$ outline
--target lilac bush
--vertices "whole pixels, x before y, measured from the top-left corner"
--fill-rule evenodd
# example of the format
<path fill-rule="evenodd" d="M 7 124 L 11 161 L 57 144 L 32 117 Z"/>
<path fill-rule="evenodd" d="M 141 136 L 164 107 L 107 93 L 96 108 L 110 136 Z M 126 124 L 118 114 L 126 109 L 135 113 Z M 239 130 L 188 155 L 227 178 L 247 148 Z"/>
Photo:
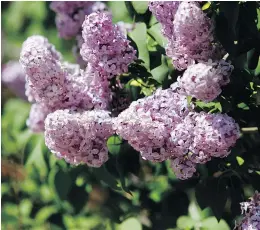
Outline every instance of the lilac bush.
<path fill-rule="evenodd" d="M 259 190 L 260 109 L 259 52 L 259 2 L 196 2 L 162 1 L 138 2 L 133 1 L 115 2 L 60 1 L 56 2 L 15 2 L 3 4 L 2 43 L 4 50 L 2 54 L 2 83 L 18 94 L 20 89 L 27 101 L 18 100 L 4 87 L 2 112 L 3 192 L 3 229 L 36 229 L 46 225 L 50 228 L 71 229 L 124 229 L 127 223 L 137 229 L 231 229 L 237 220 L 236 228 L 243 230 L 259 229 L 259 194 L 252 196 L 255 190 Z M 242 218 L 239 203 L 251 195 L 252 199 L 242 204 Z M 20 52 L 20 64 L 7 62 L 16 59 Z M 12 170 L 6 170 L 6 161 Z"/>
<path fill-rule="evenodd" d="M 60 53 L 42 36 L 31 36 L 24 42 L 21 53 L 20 60 L 26 74 L 26 93 L 30 102 L 34 102 L 27 124 L 34 132 L 45 131 L 46 144 L 54 154 L 72 164 L 84 163 L 90 166 L 99 167 L 108 160 L 108 152 L 106 142 L 111 135 L 116 134 L 120 136 L 139 152 L 144 160 L 155 162 L 171 161 L 172 168 L 178 178 L 183 179 L 189 179 L 195 173 L 197 164 L 204 164 L 214 157 L 226 157 L 239 137 L 239 128 L 235 121 L 227 115 L 218 113 L 214 114 L 194 111 L 195 105 L 189 101 L 188 96 L 207 102 L 215 99 L 221 92 L 221 87 L 229 83 L 233 66 L 215 54 L 223 53 L 215 41 L 213 21 L 204 14 L 197 2 L 154 2 L 149 3 L 149 8 L 162 25 L 162 32 L 168 38 L 167 54 L 172 58 L 176 68 L 180 70 L 187 69 L 168 89 L 158 89 L 151 95 L 130 103 L 121 102 L 122 111 L 119 115 L 114 112 L 113 104 L 117 90 L 125 88 L 120 79 L 122 74 L 127 74 L 129 65 L 137 65 L 136 51 L 127 39 L 127 33 L 134 26 L 121 23 L 113 24 L 111 13 L 105 10 L 101 3 L 92 9 L 94 3 L 78 2 L 52 2 L 51 7 L 57 14 L 58 18 L 69 17 L 72 22 L 81 26 L 79 28 L 71 24 L 57 24 L 61 36 L 65 38 L 75 36 L 79 46 L 74 50 L 76 54 L 80 51 L 81 56 L 77 59 L 82 65 L 72 64 L 64 61 Z M 82 24 L 82 36 L 79 32 Z"/>

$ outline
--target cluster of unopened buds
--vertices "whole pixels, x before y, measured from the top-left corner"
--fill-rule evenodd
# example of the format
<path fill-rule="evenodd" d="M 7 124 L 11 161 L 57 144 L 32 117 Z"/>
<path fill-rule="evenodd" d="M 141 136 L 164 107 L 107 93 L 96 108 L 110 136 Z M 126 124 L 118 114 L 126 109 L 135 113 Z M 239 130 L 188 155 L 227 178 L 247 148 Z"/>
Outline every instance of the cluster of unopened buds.
<path fill-rule="evenodd" d="M 45 141 L 48 148 L 59 158 L 65 159 L 68 163 L 77 164 L 84 163 L 92 167 L 99 167 L 108 160 L 108 151 L 106 142 L 109 137 L 116 134 L 126 140 L 135 150 L 139 151 L 143 159 L 155 162 L 171 161 L 172 168 L 178 178 L 183 179 L 189 179 L 196 171 L 196 165 L 206 163 L 214 157 L 226 157 L 239 137 L 239 127 L 233 119 L 225 114 L 210 114 L 203 112 L 198 113 L 193 110 L 194 106 L 186 100 L 188 95 L 207 102 L 215 99 L 221 92 L 221 87 L 227 84 L 233 68 L 230 64 L 223 60 L 217 59 L 220 47 L 214 40 L 214 30 L 212 22 L 201 10 L 198 4 L 193 2 L 150 2 L 150 9 L 162 25 L 163 33 L 168 40 L 167 53 L 173 60 L 175 67 L 179 70 L 186 70 L 181 78 L 168 89 L 158 89 L 152 95 L 133 102 L 115 118 L 111 116 L 112 93 L 111 80 L 128 71 L 128 66 L 136 60 L 136 52 L 127 39 L 126 30 L 122 25 L 116 25 L 112 23 L 112 16 L 110 12 L 102 10 L 93 10 L 93 3 L 52 3 L 52 8 L 57 14 L 57 26 L 62 37 L 76 36 L 80 42 L 80 53 L 87 68 L 81 69 L 79 65 L 65 62 L 59 52 L 42 36 L 31 36 L 24 42 L 20 57 L 20 62 L 26 75 L 26 95 L 33 104 L 27 124 L 35 132 L 45 132 Z M 64 27 L 64 21 L 68 20 L 72 25 L 80 23 L 80 27 Z M 82 36 L 78 35 L 82 25 Z"/>

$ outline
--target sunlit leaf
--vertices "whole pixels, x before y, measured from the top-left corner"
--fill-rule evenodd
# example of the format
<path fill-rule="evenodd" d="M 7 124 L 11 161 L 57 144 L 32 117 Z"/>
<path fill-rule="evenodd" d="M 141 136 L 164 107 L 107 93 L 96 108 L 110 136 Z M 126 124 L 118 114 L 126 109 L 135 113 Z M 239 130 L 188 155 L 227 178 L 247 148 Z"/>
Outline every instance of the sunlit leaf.
<path fill-rule="evenodd" d="M 139 55 L 138 58 L 144 61 L 144 65 L 148 70 L 150 67 L 150 61 L 149 54 L 146 41 L 146 33 L 147 31 L 145 23 L 136 23 L 135 27 L 133 31 L 129 32 L 129 35 L 137 45 Z"/>
<path fill-rule="evenodd" d="M 202 221 L 202 227 L 208 230 L 230 230 L 229 226 L 227 224 L 224 220 L 220 220 L 220 221 L 219 223 L 215 217 L 210 217 Z"/>
<path fill-rule="evenodd" d="M 142 230 L 142 226 L 140 222 L 139 223 L 138 219 L 131 217 L 133 218 L 129 218 L 122 223 L 119 227 L 119 230 Z"/>
<path fill-rule="evenodd" d="M 144 14 L 148 9 L 148 1 L 132 1 L 132 4 L 135 10 L 138 14 Z"/>

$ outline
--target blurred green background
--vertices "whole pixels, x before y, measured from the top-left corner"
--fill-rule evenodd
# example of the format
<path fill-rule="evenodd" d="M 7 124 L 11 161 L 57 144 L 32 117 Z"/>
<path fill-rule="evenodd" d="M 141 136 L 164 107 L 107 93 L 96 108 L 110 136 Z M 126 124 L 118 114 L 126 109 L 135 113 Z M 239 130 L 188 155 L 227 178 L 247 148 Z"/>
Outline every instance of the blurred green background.
<path fill-rule="evenodd" d="M 188 230 L 192 229 L 211 230 L 229 230 L 233 228 L 235 219 L 240 212 L 239 203 L 244 198 L 240 193 L 249 196 L 253 193 L 255 186 L 250 185 L 243 188 L 235 184 L 234 188 L 237 192 L 226 194 L 220 194 L 214 191 L 215 182 L 221 175 L 221 169 L 214 165 L 223 165 L 219 161 L 211 166 L 215 171 L 214 177 L 210 178 L 213 186 L 206 189 L 200 186 L 196 191 L 201 191 L 197 197 L 201 194 L 201 199 L 212 200 L 200 208 L 195 197 L 195 187 L 200 180 L 196 177 L 187 181 L 179 181 L 173 174 L 168 163 L 154 164 L 139 160 L 139 154 L 116 137 L 110 137 L 108 145 L 111 156 L 105 167 L 98 169 L 92 169 L 85 166 L 73 167 L 69 165 L 62 160 L 58 160 L 49 152 L 44 143 L 43 134 L 33 134 L 26 128 L 26 122 L 30 109 L 29 103 L 15 97 L 6 87 L 2 85 L 2 140 L 2 166 L 2 229 L 17 229 L 54 230 L 58 229 L 87 230 L 101 230 L 105 229 L 130 230 L 152 229 L 157 230 Z M 75 41 L 59 39 L 55 25 L 55 13 L 49 9 L 50 2 L 22 2 L 2 2 L 2 65 L 10 60 L 18 60 L 23 41 L 29 36 L 39 34 L 47 37 L 63 55 L 66 61 L 75 62 L 71 49 Z M 151 62 L 151 66 L 156 64 L 152 55 L 156 55 L 158 47 L 163 46 L 164 42 L 160 34 L 160 29 L 157 24 L 148 31 L 156 38 L 148 36 L 146 42 L 149 49 L 148 58 Z M 114 21 L 133 22 L 124 2 L 107 2 L 109 8 L 112 12 Z M 147 2 L 135 3 L 137 8 L 147 8 Z M 243 159 L 237 158 L 236 165 L 243 165 Z M 233 174 L 232 183 L 241 183 Z M 202 175 L 208 175 L 207 169 L 201 168 Z M 208 108 L 212 105 L 199 104 L 203 108 Z M 145 96 L 152 92 L 142 89 Z M 259 177 L 254 173 L 254 180 L 259 182 Z M 228 194 L 237 200 L 231 201 Z M 150 22 L 157 22 L 153 16 Z M 168 64 L 160 68 L 167 68 L 168 75 Z M 260 138 L 251 136 L 249 138 Z M 217 105 L 213 104 L 216 110 Z M 171 65 L 169 70 L 173 70 Z M 118 153 L 123 151 L 123 155 Z"/>

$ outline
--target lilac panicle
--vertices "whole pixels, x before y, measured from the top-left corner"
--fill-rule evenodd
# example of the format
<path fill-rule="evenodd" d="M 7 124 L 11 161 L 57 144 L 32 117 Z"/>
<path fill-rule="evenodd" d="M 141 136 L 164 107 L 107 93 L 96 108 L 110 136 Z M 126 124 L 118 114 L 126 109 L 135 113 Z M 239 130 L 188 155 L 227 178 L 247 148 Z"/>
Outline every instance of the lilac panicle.
<path fill-rule="evenodd" d="M 182 179 L 180 180 L 185 180 L 191 178 L 196 171 L 196 164 L 190 161 L 189 159 L 185 158 L 176 158 L 171 160 L 171 165 L 172 169 L 174 172 L 177 178 Z"/>
<path fill-rule="evenodd" d="M 108 83 L 105 84 L 99 73 L 92 68 L 89 68 L 85 71 L 81 70 L 79 66 L 61 62 L 60 55 L 59 57 L 53 46 L 48 43 L 48 40 L 40 36 L 32 36 L 24 42 L 20 58 L 20 61 L 27 75 L 28 93 L 37 103 L 43 103 L 54 111 L 58 109 L 63 109 L 75 107 L 89 110 L 95 108 L 104 109 L 108 107 L 109 95 Z M 39 43 L 40 39 L 46 42 Z"/>
<path fill-rule="evenodd" d="M 190 65 L 196 62 L 207 61 L 211 59 L 215 60 L 220 59 L 223 53 L 218 43 L 215 43 L 214 38 L 214 25 L 210 18 L 207 17 L 202 10 L 197 2 L 181 2 L 178 8 L 174 18 L 173 25 L 173 35 L 169 41 L 166 50 L 167 55 L 172 58 L 174 66 L 179 70 L 184 70 Z"/>
<path fill-rule="evenodd" d="M 225 114 L 208 114 L 204 112 L 199 113 L 191 112 L 184 119 L 182 123 L 178 124 L 175 128 L 171 133 L 171 139 L 172 145 L 176 147 L 179 152 L 179 156 L 185 156 L 191 161 L 195 163 L 203 164 L 210 160 L 213 157 L 226 157 L 230 152 L 230 148 L 234 146 L 236 142 L 239 137 L 239 127 L 232 118 Z"/>
<path fill-rule="evenodd" d="M 176 12 L 180 3 L 181 2 L 175 1 L 150 1 L 149 4 L 149 9 L 160 23 L 161 23 L 162 27 L 162 32 L 166 38 L 171 39 L 173 35 L 174 31 L 173 30 L 174 25 L 173 23 Z"/>
<path fill-rule="evenodd" d="M 58 110 L 48 115 L 45 122 L 45 141 L 48 148 L 59 158 L 65 159 L 69 163 L 78 165 L 76 164 L 84 163 L 92 167 L 99 167 L 108 160 L 108 152 L 106 142 L 109 136 L 113 135 L 112 122 L 108 111 L 97 110 L 82 112 L 75 112 L 67 110 Z"/>
<path fill-rule="evenodd" d="M 35 95 L 35 99 L 38 103 L 42 102 L 43 103 L 50 104 L 50 106 L 54 106 L 55 103 L 59 103 L 65 91 L 64 85 L 65 81 L 65 71 L 61 67 L 60 60 L 61 58 L 59 53 L 55 49 L 48 41 L 47 39 L 41 36 L 31 36 L 23 43 L 22 50 L 20 56 L 20 62 L 26 74 L 28 85 L 31 89 Z"/>
<path fill-rule="evenodd" d="M 87 15 L 83 24 L 83 30 L 82 35 L 84 42 L 81 48 L 80 52 L 84 60 L 91 64 L 94 69 L 101 73 L 104 77 L 108 79 L 121 74 L 128 71 L 128 65 L 136 59 L 136 51 L 130 46 L 129 42 L 121 32 L 118 26 L 112 23 L 112 17 L 110 13 L 106 12 L 98 12 Z"/>
<path fill-rule="evenodd" d="M 185 91 L 186 95 L 189 95 L 205 102 L 209 102 L 215 99 L 221 92 L 221 87 L 230 82 L 229 77 L 233 69 L 233 66 L 223 60 L 219 62 L 213 62 L 201 63 L 190 65 L 184 73 L 182 77 L 178 79 L 180 87 Z"/>
<path fill-rule="evenodd" d="M 114 121 L 117 134 L 129 142 L 130 145 L 135 149 L 140 152 L 143 158 L 155 162 L 160 162 L 169 158 L 175 154 L 176 149 L 171 147 L 170 137 L 170 133 L 183 118 L 188 114 L 189 110 L 186 97 L 179 94 L 172 89 L 162 90 L 158 89 L 154 94 L 150 96 L 131 103 L 130 107 L 121 113 L 119 115 Z"/>
<path fill-rule="evenodd" d="M 239 128 L 238 124 L 236 123 L 234 119 L 230 117 L 226 114 L 219 114 L 221 113 L 213 114 L 209 114 L 201 112 L 195 119 L 196 125 L 194 133 L 195 133 L 194 142 L 190 150 L 196 154 L 201 151 L 207 153 L 212 157 L 226 157 L 230 152 L 230 148 L 234 146 L 236 142 L 240 135 Z"/>

